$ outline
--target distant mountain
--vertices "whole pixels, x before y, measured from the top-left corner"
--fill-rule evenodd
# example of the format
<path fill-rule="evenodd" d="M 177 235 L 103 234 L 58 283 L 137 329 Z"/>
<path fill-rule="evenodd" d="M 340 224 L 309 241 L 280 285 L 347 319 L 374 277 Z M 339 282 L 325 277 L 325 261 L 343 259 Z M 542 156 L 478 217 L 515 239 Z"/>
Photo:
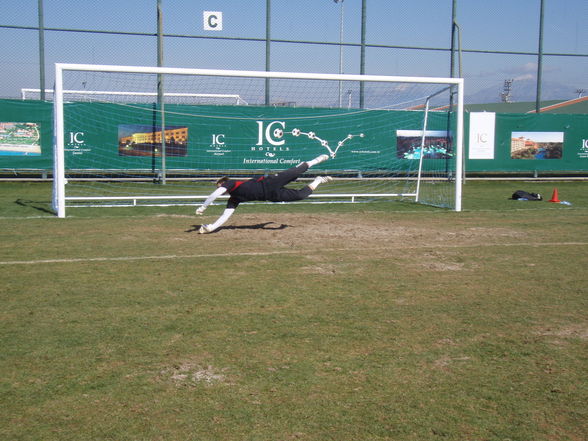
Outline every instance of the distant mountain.
<path fill-rule="evenodd" d="M 577 98 L 574 87 L 552 82 L 543 82 L 541 92 L 541 100 L 567 100 Z M 536 98 L 536 82 L 533 80 L 516 80 L 512 82 L 511 91 L 511 102 L 533 102 Z M 467 78 L 466 80 L 466 95 L 465 99 L 466 103 L 492 103 L 501 101 L 501 95 L 503 84 L 499 84 L 495 87 L 484 89 L 472 94 L 467 94 Z"/>

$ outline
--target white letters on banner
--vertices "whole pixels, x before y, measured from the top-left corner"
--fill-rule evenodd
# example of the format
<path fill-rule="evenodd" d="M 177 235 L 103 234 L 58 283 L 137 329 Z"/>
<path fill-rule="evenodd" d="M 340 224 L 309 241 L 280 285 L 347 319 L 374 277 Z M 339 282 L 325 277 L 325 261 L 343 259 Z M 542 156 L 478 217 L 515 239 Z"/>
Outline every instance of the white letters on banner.
<path fill-rule="evenodd" d="M 84 132 L 70 132 L 70 137 L 69 144 L 84 144 Z"/>
<path fill-rule="evenodd" d="M 284 138 L 280 140 L 275 140 L 272 136 L 272 131 L 275 125 L 278 125 L 281 129 L 285 129 L 285 121 L 273 121 L 267 125 L 265 129 L 265 140 L 269 143 L 274 146 L 282 146 L 285 142 Z M 258 140 L 256 145 L 263 145 L 263 141 L 264 131 L 263 132 L 264 121 L 257 121 L 258 127 Z"/>
<path fill-rule="evenodd" d="M 496 115 L 492 112 L 471 112 L 470 117 L 469 156 L 469 159 L 494 159 L 495 143 L 495 121 Z"/>

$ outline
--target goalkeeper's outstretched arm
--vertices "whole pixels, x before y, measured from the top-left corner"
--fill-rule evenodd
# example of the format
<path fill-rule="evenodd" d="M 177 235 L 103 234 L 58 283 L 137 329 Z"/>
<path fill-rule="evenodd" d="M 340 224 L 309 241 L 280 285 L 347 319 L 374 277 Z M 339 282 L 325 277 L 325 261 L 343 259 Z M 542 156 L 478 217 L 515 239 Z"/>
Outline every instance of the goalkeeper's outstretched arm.
<path fill-rule="evenodd" d="M 199 230 L 200 234 L 210 233 L 214 231 L 224 224 L 227 220 L 231 217 L 235 210 L 234 208 L 226 208 L 221 216 L 212 224 L 202 225 Z"/>
<path fill-rule="evenodd" d="M 203 204 L 196 209 L 196 214 L 198 215 L 202 215 L 206 209 L 215 199 L 224 194 L 227 190 L 225 187 L 219 187 L 212 193 L 211 193 L 209 197 L 205 200 Z"/>
<path fill-rule="evenodd" d="M 227 220 L 231 217 L 235 210 L 235 208 L 226 208 L 221 216 L 212 224 L 202 225 L 199 230 L 199 233 L 210 233 L 214 231 L 224 224 Z M 201 206 L 196 209 L 196 214 L 202 215 L 208 206 L 217 198 L 227 192 L 227 189 L 224 187 L 218 187 L 204 202 Z"/>

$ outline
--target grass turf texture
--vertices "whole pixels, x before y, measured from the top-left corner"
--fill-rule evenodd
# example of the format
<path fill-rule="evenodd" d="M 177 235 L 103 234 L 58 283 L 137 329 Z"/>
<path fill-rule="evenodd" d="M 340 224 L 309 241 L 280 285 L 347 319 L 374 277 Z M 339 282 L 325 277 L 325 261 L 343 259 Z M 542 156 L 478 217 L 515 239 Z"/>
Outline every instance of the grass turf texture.
<path fill-rule="evenodd" d="M 242 205 L 226 227 L 211 235 L 197 235 L 198 224 L 215 219 L 223 207 L 211 207 L 203 218 L 192 216 L 193 208 L 70 209 L 68 219 L 57 219 L 48 213 L 50 186 L 36 183 L 1 183 L 0 204 L 1 247 L 0 374 L 0 439 L 21 440 L 513 440 L 585 440 L 588 436 L 588 385 L 586 375 L 588 352 L 588 238 L 588 194 L 585 183 L 469 182 L 465 185 L 464 212 L 456 213 L 407 203 L 312 205 Z M 542 193 L 549 198 L 554 187 L 572 206 L 541 202 L 518 202 L 507 199 L 517 188 Z"/>

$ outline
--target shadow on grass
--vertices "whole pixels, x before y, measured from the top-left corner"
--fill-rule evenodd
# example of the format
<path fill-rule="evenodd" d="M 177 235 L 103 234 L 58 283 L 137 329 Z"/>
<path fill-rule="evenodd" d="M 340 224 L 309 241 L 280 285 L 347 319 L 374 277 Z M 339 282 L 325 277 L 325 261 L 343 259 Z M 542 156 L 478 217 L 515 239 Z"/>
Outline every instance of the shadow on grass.
<path fill-rule="evenodd" d="M 21 199 L 17 199 L 14 203 L 18 205 L 27 208 L 31 208 L 37 210 L 41 212 L 46 213 L 53 215 L 56 214 L 49 208 L 52 203 L 45 201 L 36 201 Z"/>
<path fill-rule="evenodd" d="M 219 232 L 223 230 L 282 230 L 291 226 L 290 225 L 284 224 L 278 225 L 273 222 L 267 222 L 265 223 L 256 224 L 250 225 L 239 225 L 220 227 L 216 230 L 210 234 L 214 234 Z M 187 233 L 197 232 L 200 229 L 201 225 L 193 225 L 191 229 L 185 231 Z"/>

